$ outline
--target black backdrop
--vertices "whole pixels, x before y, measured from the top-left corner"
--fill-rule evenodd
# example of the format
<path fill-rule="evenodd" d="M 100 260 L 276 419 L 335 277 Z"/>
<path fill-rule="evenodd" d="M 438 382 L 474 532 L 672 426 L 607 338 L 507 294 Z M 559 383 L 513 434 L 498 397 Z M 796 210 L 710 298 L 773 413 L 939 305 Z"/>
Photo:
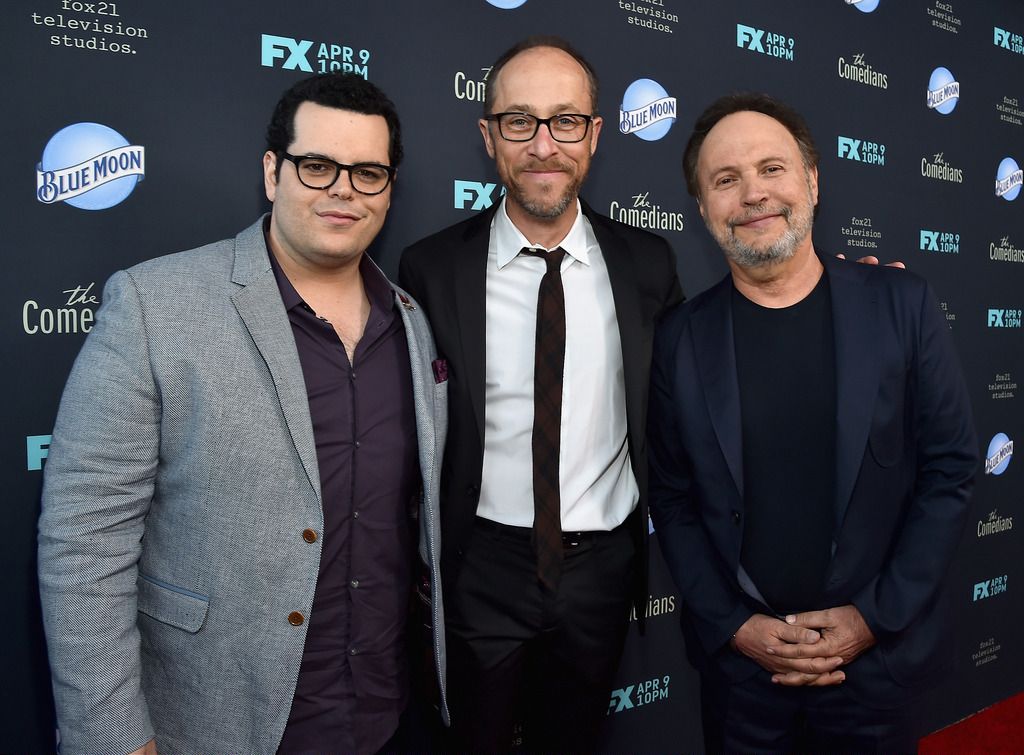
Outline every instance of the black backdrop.
<path fill-rule="evenodd" d="M 371 252 L 390 275 L 403 245 L 486 206 L 500 190 L 476 128 L 488 64 L 507 46 L 529 33 L 567 36 L 594 62 L 602 81 L 600 109 L 607 122 L 584 195 L 596 209 L 666 234 L 677 250 L 684 289 L 692 296 L 727 271 L 684 188 L 679 163 L 690 125 L 706 103 L 727 90 L 760 89 L 779 96 L 806 113 L 821 148 L 821 209 L 814 234 L 819 249 L 902 260 L 931 281 L 942 302 L 968 377 L 982 450 L 993 471 L 980 470 L 972 515 L 949 580 L 958 608 L 955 676 L 930 696 L 926 729 L 934 730 L 1021 689 L 1021 589 L 1017 584 L 1020 544 L 1012 526 L 1024 502 L 1020 463 L 1009 456 L 1024 419 L 1017 381 L 1024 372 L 1020 313 L 1024 303 L 1024 198 L 1017 198 L 1024 152 L 1024 5 L 1017 0 L 736 0 L 726 3 L 677 0 L 498 0 L 270 3 L 263 0 L 82 2 L 75 0 L 15 0 L 1 9 L 7 115 L 1 119 L 5 160 L 2 266 L 10 293 L 1 306 L 3 412 L 3 603 L 13 610 L 2 647 L 7 677 L 0 693 L 0 752 L 52 751 L 55 734 L 35 581 L 35 530 L 42 468 L 62 384 L 97 307 L 104 281 L 113 271 L 144 259 L 235 234 L 266 208 L 260 173 L 263 128 L 278 94 L 308 70 L 348 65 L 385 88 L 403 115 L 407 148 L 387 227 Z M 677 624 L 681 608 L 655 550 L 648 637 L 631 636 L 616 689 L 610 692 L 607 751 L 689 751 L 700 747 L 695 678 L 683 659 Z M 622 106 L 654 121 L 634 134 L 618 129 Z"/>

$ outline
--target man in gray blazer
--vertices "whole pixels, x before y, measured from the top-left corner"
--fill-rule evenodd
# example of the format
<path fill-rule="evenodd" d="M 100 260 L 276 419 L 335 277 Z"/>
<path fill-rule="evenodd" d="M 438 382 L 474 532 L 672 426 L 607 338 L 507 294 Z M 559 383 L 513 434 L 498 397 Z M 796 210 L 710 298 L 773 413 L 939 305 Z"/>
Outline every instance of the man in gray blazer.
<path fill-rule="evenodd" d="M 405 636 L 414 575 L 416 533 L 432 589 L 433 654 L 445 720 L 443 619 L 439 573 L 438 476 L 446 424 L 446 374 L 421 311 L 408 295 L 390 284 L 365 253 L 384 222 L 402 144 L 394 105 L 373 85 L 355 76 L 333 74 L 301 80 L 282 96 L 269 127 L 262 168 L 272 212 L 233 238 L 119 271 L 108 281 L 97 323 L 76 361 L 61 403 L 45 477 L 39 539 L 40 585 L 63 753 L 376 751 L 388 745 L 409 696 Z"/>

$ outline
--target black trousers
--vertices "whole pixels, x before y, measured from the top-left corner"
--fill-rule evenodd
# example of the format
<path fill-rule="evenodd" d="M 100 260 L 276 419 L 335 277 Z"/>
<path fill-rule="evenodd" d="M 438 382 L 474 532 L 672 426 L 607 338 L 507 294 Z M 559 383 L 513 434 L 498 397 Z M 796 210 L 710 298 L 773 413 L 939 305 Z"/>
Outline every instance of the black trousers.
<path fill-rule="evenodd" d="M 881 753 L 896 755 L 900 753 L 917 753 L 919 709 L 914 699 L 897 708 L 874 709 L 853 698 L 842 685 L 825 687 L 788 687 L 771 683 L 771 673 L 762 670 L 749 679 L 736 683 L 706 675 L 701 678 L 702 716 L 706 753 Z"/>
<path fill-rule="evenodd" d="M 454 750 L 465 752 L 507 752 L 517 745 L 530 752 L 592 752 L 596 747 L 597 735 L 608 708 L 611 686 L 626 636 L 636 546 L 625 525 L 611 532 L 588 533 L 566 548 L 561 583 L 553 595 L 538 584 L 529 528 L 516 528 L 478 519 L 460 570 L 444 597 L 447 617 L 448 686 Z M 522 723 L 523 731 L 513 730 L 517 721 Z"/>

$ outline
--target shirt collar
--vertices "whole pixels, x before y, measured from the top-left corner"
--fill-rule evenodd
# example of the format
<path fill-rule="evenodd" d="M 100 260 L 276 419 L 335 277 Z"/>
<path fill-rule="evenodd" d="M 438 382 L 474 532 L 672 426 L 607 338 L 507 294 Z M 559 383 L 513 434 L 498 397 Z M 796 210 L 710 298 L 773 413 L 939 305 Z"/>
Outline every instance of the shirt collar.
<path fill-rule="evenodd" d="M 394 307 L 394 299 L 393 290 L 383 273 L 365 252 L 361 257 L 359 270 L 363 281 L 365 291 L 371 305 L 371 312 L 389 313 Z M 296 290 L 281 267 L 267 243 L 267 250 L 271 265 L 282 299 L 286 311 L 305 303 L 301 296 Z"/>
<path fill-rule="evenodd" d="M 496 243 L 497 261 L 498 269 L 502 269 L 519 255 L 520 251 L 525 247 L 544 249 L 541 245 L 530 242 L 508 217 L 504 198 L 495 215 L 492 228 Z M 573 224 L 563 240 L 546 251 L 560 246 L 568 256 L 586 265 L 589 264 L 589 244 L 586 223 L 578 197 L 575 201 L 577 213 Z"/>

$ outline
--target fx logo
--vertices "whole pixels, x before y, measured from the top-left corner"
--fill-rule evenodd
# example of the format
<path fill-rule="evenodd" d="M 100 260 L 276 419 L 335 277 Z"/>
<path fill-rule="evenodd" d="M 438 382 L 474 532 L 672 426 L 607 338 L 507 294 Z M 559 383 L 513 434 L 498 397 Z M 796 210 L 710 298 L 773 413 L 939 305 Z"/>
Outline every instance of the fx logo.
<path fill-rule="evenodd" d="M 305 55 L 313 45 L 313 41 L 307 40 L 297 40 L 287 37 L 263 34 L 261 46 L 261 65 L 267 67 L 274 67 L 274 61 L 285 58 L 286 51 L 288 55 L 281 66 L 284 69 L 299 69 L 306 72 L 312 73 L 313 69 Z"/>
<path fill-rule="evenodd" d="M 990 597 L 990 589 L 991 579 L 975 584 L 973 590 L 973 601 Z"/>
<path fill-rule="evenodd" d="M 1006 49 L 1011 49 L 1010 43 L 1011 33 L 998 27 L 994 27 L 994 44 L 1002 47 Z"/>
<path fill-rule="evenodd" d="M 608 713 L 618 713 L 624 710 L 635 708 L 631 698 L 635 685 L 631 685 L 626 688 L 613 690 L 609 704 Z"/>
<path fill-rule="evenodd" d="M 1004 327 L 1004 315 L 1006 311 L 1005 309 L 988 309 L 988 327 Z"/>
<path fill-rule="evenodd" d="M 471 181 L 454 180 L 454 209 L 466 209 L 467 203 L 472 202 L 471 210 L 481 210 L 490 207 L 494 201 L 493 197 L 498 185 L 494 183 L 483 183 Z M 505 193 L 504 186 L 498 196 Z"/>
<path fill-rule="evenodd" d="M 737 47 L 744 47 L 751 50 L 763 53 L 765 52 L 761 41 L 765 32 L 759 29 L 741 24 L 737 24 L 737 34 L 736 43 Z"/>
<path fill-rule="evenodd" d="M 939 249 L 938 244 L 939 232 L 931 231 L 922 229 L 920 232 L 920 249 L 928 251 L 938 251 Z M 990 318 L 991 316 L 991 309 L 990 311 Z"/>
<path fill-rule="evenodd" d="M 857 161 L 861 161 L 860 148 L 861 140 L 848 138 L 843 136 L 838 136 L 838 156 Z"/>
<path fill-rule="evenodd" d="M 48 457 L 48 450 L 52 439 L 52 435 L 26 436 L 27 471 L 38 471 L 42 469 L 44 460 Z"/>

